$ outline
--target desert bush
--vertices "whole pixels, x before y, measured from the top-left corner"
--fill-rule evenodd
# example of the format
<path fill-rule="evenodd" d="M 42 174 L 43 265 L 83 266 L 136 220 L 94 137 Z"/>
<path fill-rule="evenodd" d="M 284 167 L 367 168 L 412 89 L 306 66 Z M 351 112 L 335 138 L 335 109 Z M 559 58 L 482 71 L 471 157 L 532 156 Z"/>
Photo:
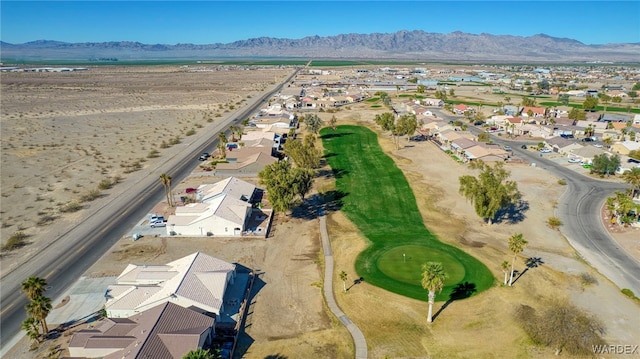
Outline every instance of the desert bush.
<path fill-rule="evenodd" d="M 90 202 L 96 199 L 100 196 L 100 191 L 97 189 L 93 189 L 95 190 L 91 190 L 85 194 L 80 197 L 80 202 Z"/>
<path fill-rule="evenodd" d="M 45 215 L 40 217 L 36 224 L 39 226 L 43 226 L 48 224 L 52 222 L 56 219 L 56 217 L 51 215 Z"/>
<path fill-rule="evenodd" d="M 515 313 L 515 318 L 530 338 L 534 344 L 544 346 L 555 350 L 556 354 L 564 351 L 574 355 L 590 355 L 594 345 L 604 345 L 605 343 L 601 336 L 604 332 L 604 327 L 597 319 L 589 315 L 566 300 L 548 300 L 543 303 L 543 309 L 538 312 L 534 308 L 522 304 L 517 307 Z"/>
<path fill-rule="evenodd" d="M 163 140 L 160 145 L 159 147 L 162 149 L 165 149 L 171 146 L 167 143 L 167 142 Z"/>
<path fill-rule="evenodd" d="M 98 189 L 102 190 L 106 190 L 112 188 L 113 184 L 112 180 L 109 178 L 108 178 L 100 181 L 98 185 Z"/>
<path fill-rule="evenodd" d="M 21 247 L 25 245 L 28 235 L 21 231 L 19 231 L 12 234 L 4 245 L 0 248 L 0 250 L 5 251 L 10 251 Z"/>
<path fill-rule="evenodd" d="M 193 128 L 189 130 L 184 134 L 187 136 L 191 136 L 196 134 L 195 128 L 194 130 Z"/>
<path fill-rule="evenodd" d="M 561 220 L 557 217 L 550 217 L 547 221 L 547 223 L 551 228 L 556 229 L 557 229 L 563 224 Z"/>
<path fill-rule="evenodd" d="M 69 213 L 76 212 L 82 209 L 83 207 L 80 203 L 76 201 L 71 201 L 73 202 L 70 202 L 60 208 L 60 212 L 65 213 Z"/>
<path fill-rule="evenodd" d="M 566 183 L 567 185 L 566 180 L 562 179 L 559 179 L 558 182 L 558 184 L 562 185 L 566 185 Z"/>
<path fill-rule="evenodd" d="M 621 290 L 622 293 L 628 297 L 637 301 L 640 301 L 640 298 L 636 297 L 632 290 L 628 289 L 629 288 L 625 288 Z"/>
<path fill-rule="evenodd" d="M 155 150 L 151 150 L 147 155 L 147 158 L 154 158 L 159 157 L 159 151 L 158 151 L 154 149 Z"/>
<path fill-rule="evenodd" d="M 181 140 L 179 136 L 174 137 L 176 138 L 171 139 L 170 144 L 171 145 L 176 145 L 181 143 Z"/>
<path fill-rule="evenodd" d="M 580 276 L 581 282 L 583 286 L 587 286 L 592 285 L 597 283 L 597 279 L 593 276 L 590 274 L 585 272 L 585 273 L 580 274 Z"/>

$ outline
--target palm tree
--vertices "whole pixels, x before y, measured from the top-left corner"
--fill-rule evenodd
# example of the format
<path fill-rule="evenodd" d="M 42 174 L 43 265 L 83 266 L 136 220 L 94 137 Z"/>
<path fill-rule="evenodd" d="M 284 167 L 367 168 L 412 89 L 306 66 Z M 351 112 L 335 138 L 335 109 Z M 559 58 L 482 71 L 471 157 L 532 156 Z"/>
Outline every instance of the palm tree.
<path fill-rule="evenodd" d="M 242 137 L 243 133 L 243 128 L 240 126 L 235 126 L 235 135 L 237 136 L 237 140 L 240 141 Z"/>
<path fill-rule="evenodd" d="M 21 284 L 21 289 L 25 294 L 29 300 L 33 300 L 43 294 L 47 285 L 46 279 L 35 276 L 31 276 L 25 281 Z"/>
<path fill-rule="evenodd" d="M 232 137 L 231 142 L 237 142 L 236 138 L 237 128 L 236 126 L 231 126 L 229 129 L 231 132 Z"/>
<path fill-rule="evenodd" d="M 514 267 L 516 258 L 519 253 L 521 253 L 528 242 L 523 238 L 523 233 L 518 233 L 511 236 L 508 240 L 508 246 L 510 250 L 514 253 L 514 257 L 511 266 L 511 273 L 509 281 L 509 286 L 512 286 L 514 274 Z"/>
<path fill-rule="evenodd" d="M 39 321 L 42 327 L 42 332 L 45 337 L 48 333 L 48 327 L 46 322 L 46 318 L 51 310 L 52 308 L 51 299 L 47 297 L 43 296 L 35 297 L 31 302 L 26 305 L 27 312 L 29 316 L 33 317 L 35 320 Z"/>
<path fill-rule="evenodd" d="M 504 279 L 503 284 L 506 285 L 507 285 L 508 280 L 508 276 L 510 272 L 509 269 L 510 265 L 508 261 L 507 262 L 506 260 L 501 263 L 501 268 L 504 274 Z"/>
<path fill-rule="evenodd" d="M 171 198 L 171 187 L 172 177 L 164 173 L 160 175 L 160 180 L 164 188 L 165 194 L 167 201 L 167 202 L 170 207 L 174 207 Z"/>
<path fill-rule="evenodd" d="M 622 178 L 625 182 L 631 185 L 631 198 L 635 197 L 636 192 L 640 192 L 640 168 L 636 167 L 635 167 L 630 170 L 623 173 Z"/>
<path fill-rule="evenodd" d="M 436 292 L 441 292 L 444 286 L 444 282 L 447 275 L 446 274 L 441 263 L 429 262 L 422 265 L 422 277 L 421 284 L 423 288 L 429 292 L 428 297 L 428 301 L 429 305 L 428 310 L 427 322 L 431 324 L 432 320 L 433 305 L 435 300 Z"/>
<path fill-rule="evenodd" d="M 38 326 L 39 324 L 38 320 L 32 317 L 29 317 L 23 321 L 21 325 L 21 329 L 25 331 L 30 339 L 38 343 L 40 342 L 40 334 Z"/>
<path fill-rule="evenodd" d="M 347 273 L 345 271 L 341 271 L 339 275 L 341 280 L 343 281 L 343 291 L 346 292 L 346 287 Z"/>
<path fill-rule="evenodd" d="M 219 156 L 221 159 L 225 159 L 226 157 L 226 146 L 222 143 L 218 143 L 217 148 L 218 148 Z"/>
<path fill-rule="evenodd" d="M 224 144 L 228 143 L 228 140 L 224 132 L 219 132 L 218 137 L 220 143 Z"/>

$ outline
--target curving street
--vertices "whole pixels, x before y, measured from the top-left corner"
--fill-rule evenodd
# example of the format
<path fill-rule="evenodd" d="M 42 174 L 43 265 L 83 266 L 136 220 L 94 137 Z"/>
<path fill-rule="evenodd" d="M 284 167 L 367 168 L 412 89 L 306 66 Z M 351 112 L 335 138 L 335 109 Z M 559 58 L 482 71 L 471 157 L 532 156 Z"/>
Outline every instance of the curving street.
<path fill-rule="evenodd" d="M 605 200 L 615 192 L 627 189 L 629 185 L 590 178 L 554 162 L 542 156 L 537 152 L 521 149 L 521 144 L 531 145 L 531 142 L 505 140 L 499 137 L 491 135 L 493 142 L 502 145 L 507 144 L 511 145 L 514 154 L 530 163 L 536 163 L 537 168 L 542 168 L 567 182 L 567 189 L 558 201 L 557 216 L 562 220 L 563 224 L 560 228 L 561 232 L 584 260 L 615 284 L 621 289 L 627 288 L 632 290 L 635 295 L 640 295 L 640 261 L 627 253 L 609 234 L 603 224 L 600 216 L 600 212 Z M 437 116 L 450 120 L 456 120 L 460 118 L 439 112 Z M 482 131 L 478 128 L 470 127 L 469 131 L 476 134 Z"/>
<path fill-rule="evenodd" d="M 637 296 L 640 292 L 640 262 L 625 251 L 608 233 L 601 220 L 600 211 L 606 199 L 616 191 L 624 190 L 629 187 L 625 184 L 604 181 L 587 177 L 544 158 L 537 157 L 536 153 L 519 149 L 520 144 L 516 144 L 518 149 L 514 149 L 518 156 L 530 162 L 534 162 L 540 167 L 565 180 L 568 187 L 566 191 L 559 200 L 557 215 L 562 221 L 561 231 L 581 257 L 620 288 L 630 288 Z"/>

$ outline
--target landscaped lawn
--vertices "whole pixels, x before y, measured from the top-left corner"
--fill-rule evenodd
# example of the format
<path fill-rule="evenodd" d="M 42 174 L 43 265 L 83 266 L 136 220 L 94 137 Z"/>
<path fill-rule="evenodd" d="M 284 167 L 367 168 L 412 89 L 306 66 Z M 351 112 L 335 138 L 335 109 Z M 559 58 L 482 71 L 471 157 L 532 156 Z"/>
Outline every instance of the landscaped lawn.
<path fill-rule="evenodd" d="M 390 157 L 384 153 L 378 143 L 377 135 L 366 127 L 358 126 L 338 126 L 335 131 L 325 128 L 321 130 L 326 159 L 336 175 L 336 186 L 344 195 L 342 209 L 371 242 L 370 246 L 356 258 L 356 271 L 365 281 L 396 293 L 421 300 L 427 300 L 427 293 L 420 285 L 422 264 L 431 261 L 441 262 L 449 275 L 437 300 L 447 300 L 453 288 L 460 283 L 471 283 L 478 292 L 489 288 L 494 283 L 494 278 L 486 266 L 473 257 L 455 247 L 442 243 L 425 227 L 412 190 L 403 174 Z"/>

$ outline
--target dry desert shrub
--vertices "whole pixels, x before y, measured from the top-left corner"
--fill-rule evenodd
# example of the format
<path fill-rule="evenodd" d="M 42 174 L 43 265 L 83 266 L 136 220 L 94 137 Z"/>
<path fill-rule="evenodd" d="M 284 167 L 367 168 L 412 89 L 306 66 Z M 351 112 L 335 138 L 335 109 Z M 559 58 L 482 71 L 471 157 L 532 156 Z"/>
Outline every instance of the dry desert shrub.
<path fill-rule="evenodd" d="M 547 347 L 554 350 L 558 354 L 563 351 L 573 355 L 587 355 L 592 354 L 593 346 L 606 344 L 601 336 L 605 333 L 604 327 L 598 320 L 564 299 L 551 299 L 544 302 L 542 309 L 537 310 L 527 305 L 519 305 L 515 312 L 515 318 L 530 338 L 535 344 Z"/>

